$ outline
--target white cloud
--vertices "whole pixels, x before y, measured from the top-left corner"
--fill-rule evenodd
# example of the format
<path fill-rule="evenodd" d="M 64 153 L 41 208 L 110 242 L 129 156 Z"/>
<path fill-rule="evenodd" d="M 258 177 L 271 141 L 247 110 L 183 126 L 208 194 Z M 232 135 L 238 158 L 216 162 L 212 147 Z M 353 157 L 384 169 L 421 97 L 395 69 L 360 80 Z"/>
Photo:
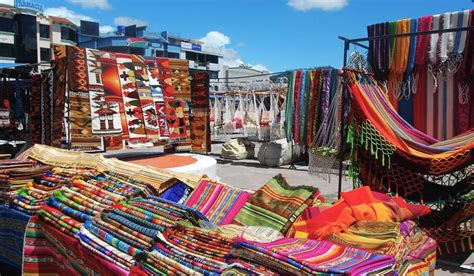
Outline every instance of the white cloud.
<path fill-rule="evenodd" d="M 216 31 L 209 32 L 203 37 L 197 40 L 202 41 L 206 46 L 216 48 L 220 50 L 223 55 L 223 64 L 230 67 L 237 67 L 243 64 L 250 66 L 254 69 L 262 71 L 264 70 L 269 71 L 267 67 L 262 64 L 258 64 L 254 65 L 245 63 L 238 52 L 234 48 L 228 47 L 231 42 L 230 37 L 220 32 Z M 240 42 L 237 46 L 238 48 L 241 43 Z"/>
<path fill-rule="evenodd" d="M 142 20 L 132 18 L 128 17 L 117 17 L 114 19 L 114 23 L 117 25 L 122 26 L 128 26 L 132 25 L 143 26 L 147 25 L 147 22 Z"/>
<path fill-rule="evenodd" d="M 224 34 L 220 32 L 216 31 L 212 31 L 207 33 L 205 37 L 201 38 L 200 41 L 204 42 L 207 46 L 212 47 L 219 48 L 224 47 L 229 44 L 230 44 L 230 38 Z"/>
<path fill-rule="evenodd" d="M 89 8 L 108 9 L 112 7 L 108 1 L 108 0 L 68 0 L 70 3 L 79 5 L 84 8 Z"/>
<path fill-rule="evenodd" d="M 297 10 L 304 11 L 310 10 L 313 9 L 320 9 L 326 11 L 340 10 L 348 4 L 348 0 L 289 0 L 288 5 Z"/>
<path fill-rule="evenodd" d="M 102 33 L 108 33 L 116 31 L 116 28 L 112 27 L 114 26 L 107 25 L 103 25 L 105 26 L 100 26 L 99 28 L 99 32 Z"/>
<path fill-rule="evenodd" d="M 255 65 L 250 65 L 253 69 L 261 71 L 270 71 L 265 65 L 261 64 L 257 64 Z"/>
<path fill-rule="evenodd" d="M 0 4 L 4 4 L 14 6 L 14 0 L 0 0 Z"/>
<path fill-rule="evenodd" d="M 52 15 L 52 16 L 56 16 L 66 18 L 68 19 L 77 25 L 80 25 L 80 20 L 92 21 L 96 21 L 96 20 L 90 17 L 85 15 L 79 14 L 65 7 L 55 7 L 53 8 L 47 8 L 44 13 L 49 16 Z"/>

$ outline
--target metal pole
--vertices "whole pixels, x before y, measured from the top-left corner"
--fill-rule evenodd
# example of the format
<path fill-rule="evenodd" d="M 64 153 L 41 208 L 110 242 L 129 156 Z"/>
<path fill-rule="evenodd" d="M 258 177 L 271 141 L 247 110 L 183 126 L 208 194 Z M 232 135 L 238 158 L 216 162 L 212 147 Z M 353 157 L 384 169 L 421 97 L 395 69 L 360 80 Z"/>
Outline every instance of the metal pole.
<path fill-rule="evenodd" d="M 345 84 L 342 92 L 341 105 L 341 113 L 340 134 L 339 157 L 339 173 L 338 178 L 339 176 L 338 183 L 338 199 L 340 199 L 342 190 L 342 180 L 343 166 L 344 156 L 343 151 L 344 145 L 343 147 L 344 139 L 344 133 L 345 123 L 344 118 L 345 112 L 344 103 L 346 92 L 346 87 Z M 348 40 L 344 40 L 344 49 L 343 72 L 343 79 L 344 77 L 344 71 L 347 64 L 347 53 L 349 49 L 350 44 Z"/>

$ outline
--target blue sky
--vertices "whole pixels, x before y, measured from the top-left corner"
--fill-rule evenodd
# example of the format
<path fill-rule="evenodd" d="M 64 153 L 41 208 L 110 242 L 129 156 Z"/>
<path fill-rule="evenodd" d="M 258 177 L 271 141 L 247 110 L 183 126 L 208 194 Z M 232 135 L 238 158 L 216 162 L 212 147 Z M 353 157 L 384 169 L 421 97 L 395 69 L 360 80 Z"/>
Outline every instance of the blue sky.
<path fill-rule="evenodd" d="M 104 26 L 116 26 L 115 22 L 130 23 L 134 19 L 146 22 L 150 31 L 160 31 L 167 30 L 171 33 L 184 37 L 197 39 L 205 37 L 207 43 L 223 48 L 227 63 L 245 62 L 261 68 L 265 66 L 272 71 L 328 65 L 338 67 L 342 66 L 342 42 L 337 39 L 338 34 L 354 38 L 366 35 L 366 25 L 392 20 L 474 8 L 474 0 L 287 0 L 125 0 L 33 0 L 44 5 L 50 12 L 69 17 L 79 18 L 87 16 L 98 21 Z"/>

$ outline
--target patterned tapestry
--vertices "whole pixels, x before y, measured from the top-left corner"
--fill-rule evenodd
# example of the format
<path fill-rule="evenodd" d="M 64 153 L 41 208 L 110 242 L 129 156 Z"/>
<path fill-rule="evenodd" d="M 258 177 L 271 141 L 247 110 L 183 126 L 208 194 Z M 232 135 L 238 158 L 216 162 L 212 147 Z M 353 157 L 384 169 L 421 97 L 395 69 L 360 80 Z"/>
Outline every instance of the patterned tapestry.
<path fill-rule="evenodd" d="M 157 113 L 157 117 L 159 129 L 160 140 L 165 140 L 169 139 L 169 135 L 168 124 L 166 118 L 165 107 L 162 86 L 159 79 L 159 71 L 156 65 L 155 61 L 149 60 L 146 62 L 152 96 Z"/>
<path fill-rule="evenodd" d="M 42 76 L 41 90 L 40 99 L 41 121 L 40 144 L 51 145 L 52 141 L 53 131 L 52 120 L 53 122 L 53 73 L 51 69 L 49 70 L 43 70 L 41 74 Z"/>
<path fill-rule="evenodd" d="M 64 111 L 66 84 L 66 66 L 67 62 L 65 58 L 62 59 L 53 61 L 52 63 L 53 67 L 53 86 L 52 119 L 52 124 L 53 128 L 52 133 L 52 145 L 56 147 L 61 147 L 61 140 L 63 136 L 63 129 Z"/>
<path fill-rule="evenodd" d="M 143 112 L 140 103 L 139 95 L 136 87 L 134 69 L 130 55 L 124 54 L 116 54 L 117 58 L 117 65 L 120 81 L 120 85 L 122 93 L 125 110 L 125 115 L 129 133 L 129 140 L 135 142 L 146 142 L 147 137 L 144 123 Z"/>
<path fill-rule="evenodd" d="M 150 82 L 147 67 L 144 58 L 136 55 L 131 55 L 132 60 L 135 74 L 136 88 L 138 92 L 143 115 L 147 138 L 153 141 L 158 141 L 160 137 L 157 111 L 151 88 L 150 87 Z"/>
<path fill-rule="evenodd" d="M 32 85 L 30 103 L 31 101 L 31 120 L 30 118 L 31 124 L 30 129 L 31 133 L 30 135 L 32 144 L 41 143 L 41 120 L 42 122 L 41 115 L 41 87 L 42 79 L 41 75 L 32 75 Z"/>
<path fill-rule="evenodd" d="M 191 105 L 192 105 L 190 126 L 191 130 L 192 151 L 200 153 L 206 153 L 211 151 L 211 144 L 209 122 L 209 77 L 207 73 L 196 73 L 192 75 L 191 88 L 192 86 Z"/>
<path fill-rule="evenodd" d="M 164 109 L 168 124 L 169 130 L 170 142 L 174 144 L 181 143 L 189 143 L 189 106 L 185 101 L 175 99 L 176 92 L 175 87 L 181 90 L 180 87 L 174 85 L 178 80 L 172 76 L 180 76 L 179 70 L 183 71 L 184 69 L 180 67 L 176 70 L 174 75 L 173 74 L 170 67 L 171 59 L 161 58 L 157 58 L 156 60 L 158 71 L 158 75 L 163 93 L 165 107 Z M 190 93 L 187 99 L 190 100 Z M 187 78 L 189 77 L 186 71 Z"/>
<path fill-rule="evenodd" d="M 69 111 L 69 119 L 70 125 L 68 131 L 68 136 L 71 149 L 81 151 L 99 151 L 103 150 L 103 141 L 101 137 L 92 134 L 92 121 L 88 80 L 88 76 L 86 58 L 86 50 L 78 47 L 67 47 L 68 61 L 68 78 L 69 76 L 68 87 L 69 104 L 67 108 Z"/>
<path fill-rule="evenodd" d="M 180 100 L 186 100 L 186 101 L 190 100 L 191 96 L 188 62 L 187 60 L 175 59 L 169 59 L 169 66 L 171 73 L 171 80 L 174 91 L 174 98 Z"/>
<path fill-rule="evenodd" d="M 89 82 L 89 90 L 92 121 L 92 133 L 96 135 L 122 135 L 122 128 L 120 114 L 120 108 L 118 103 L 111 102 L 107 102 L 105 96 L 105 91 L 103 82 L 101 61 L 100 60 L 100 56 L 107 53 L 91 49 L 86 49 L 87 57 L 87 63 Z"/>

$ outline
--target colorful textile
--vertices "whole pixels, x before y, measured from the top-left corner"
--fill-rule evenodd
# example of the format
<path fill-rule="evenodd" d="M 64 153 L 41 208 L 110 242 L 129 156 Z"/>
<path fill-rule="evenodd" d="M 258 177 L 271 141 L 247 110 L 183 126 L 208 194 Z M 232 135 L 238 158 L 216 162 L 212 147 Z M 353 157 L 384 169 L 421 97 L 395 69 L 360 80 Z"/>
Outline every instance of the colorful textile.
<path fill-rule="evenodd" d="M 242 225 L 253 226 L 257 225 L 262 226 L 267 226 L 279 231 L 285 233 L 291 225 L 299 216 L 304 209 L 312 203 L 313 199 L 313 194 L 318 193 L 318 189 L 314 187 L 300 186 L 293 187 L 287 184 L 286 180 L 281 175 L 277 175 L 255 192 L 235 217 L 234 222 Z"/>
<path fill-rule="evenodd" d="M 161 194 L 161 197 L 168 200 L 179 203 L 183 203 L 186 201 L 190 194 L 192 189 L 187 185 L 181 181 L 177 180 L 177 182 L 167 189 Z"/>
<path fill-rule="evenodd" d="M 173 59 L 169 59 L 169 66 L 171 74 L 171 84 L 174 90 L 174 94 L 173 95 L 174 99 L 178 100 L 182 100 L 189 101 L 191 98 L 191 91 L 189 75 L 189 69 L 187 60 Z"/>
<path fill-rule="evenodd" d="M 340 200 L 334 203 L 332 207 L 324 209 L 317 215 L 310 219 L 295 223 L 294 226 L 296 231 L 295 237 L 299 238 L 322 239 L 333 233 L 338 233 L 346 231 L 348 227 L 357 221 L 385 221 L 400 222 L 406 219 L 413 219 L 428 214 L 430 211 L 429 207 L 420 205 L 409 204 L 399 197 L 391 198 L 384 194 L 372 192 L 369 187 L 366 186 L 349 192 L 342 192 Z"/>
<path fill-rule="evenodd" d="M 191 120 L 190 124 L 191 138 L 192 145 L 191 146 L 193 152 L 206 153 L 211 151 L 210 129 L 209 120 L 209 75 L 206 73 L 196 73 L 192 75 L 191 88 L 192 93 L 191 96 L 191 104 L 192 108 L 191 113 Z"/>
<path fill-rule="evenodd" d="M 122 135 L 122 129 L 120 113 L 120 104 L 116 101 L 112 101 L 105 95 L 110 94 L 110 78 L 117 76 L 116 81 L 118 81 L 118 73 L 110 74 L 109 67 L 116 71 L 115 66 L 111 66 L 115 61 L 111 54 L 92 49 L 86 49 L 87 57 L 87 64 L 89 79 L 88 83 L 90 96 L 92 121 L 92 133 L 98 135 Z M 108 87 L 105 87 L 106 83 Z"/>
<path fill-rule="evenodd" d="M 125 111 L 125 116 L 127 123 L 130 141 L 146 142 L 146 133 L 142 108 L 140 103 L 139 94 L 136 87 L 134 69 L 131 57 L 130 55 L 122 54 L 116 54 L 117 60 L 117 68 L 120 79 L 120 83 Z"/>
<path fill-rule="evenodd" d="M 136 55 L 131 56 L 134 68 L 136 87 L 140 99 L 140 103 L 143 113 L 144 123 L 147 135 L 147 139 L 154 141 L 158 141 L 160 137 L 158 119 L 158 114 L 156 109 L 155 100 L 153 96 L 152 90 L 150 87 L 150 81 L 146 64 L 144 58 Z"/>
<path fill-rule="evenodd" d="M 0 205 L 0 263 L 4 263 L 16 268 L 22 268 L 24 239 L 25 230 L 30 219 L 30 216 L 25 214 Z"/>
<path fill-rule="evenodd" d="M 90 111 L 87 107 L 90 106 L 89 95 L 86 93 L 70 91 L 69 94 L 69 105 L 70 137 L 71 150 L 88 151 L 99 151 L 103 150 L 103 146 L 102 139 L 98 136 L 92 135 L 92 123 Z"/>
<path fill-rule="evenodd" d="M 203 179 L 197 188 L 193 192 L 185 204 L 190 207 L 196 209 L 206 216 L 209 220 L 211 222 L 218 225 L 223 225 L 230 224 L 244 205 L 250 199 L 250 194 L 244 191 L 221 184 L 213 182 L 209 180 Z"/>
<path fill-rule="evenodd" d="M 241 241 L 237 241 L 232 244 L 233 248 L 242 249 L 258 258 L 249 260 L 258 264 L 262 264 L 281 273 L 295 273 L 295 271 L 310 273 L 324 272 L 329 273 L 341 273 L 349 275 L 358 275 L 377 271 L 391 267 L 395 263 L 392 257 L 371 253 L 358 249 L 337 245 L 331 242 L 289 238 L 282 239 L 268 243 L 260 243 Z M 245 253 L 239 256 L 245 258 Z"/>

